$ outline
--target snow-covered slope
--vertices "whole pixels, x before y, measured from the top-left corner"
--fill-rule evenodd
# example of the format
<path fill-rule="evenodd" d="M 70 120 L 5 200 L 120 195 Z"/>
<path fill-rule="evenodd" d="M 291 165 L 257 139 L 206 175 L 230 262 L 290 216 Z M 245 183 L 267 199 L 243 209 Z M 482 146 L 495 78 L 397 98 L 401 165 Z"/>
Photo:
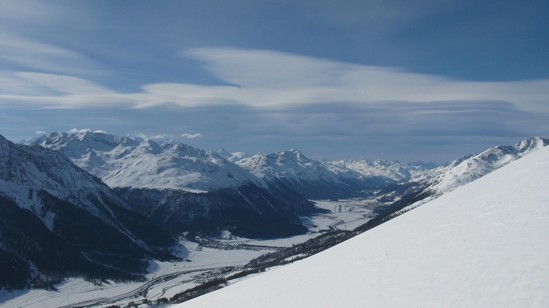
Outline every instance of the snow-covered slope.
<path fill-rule="evenodd" d="M 212 151 L 199 149 L 183 144 L 159 144 L 152 140 L 138 137 L 122 137 L 110 135 L 100 131 L 80 130 L 74 130 L 67 133 L 56 133 L 33 140 L 30 144 L 35 144 L 61 152 L 73 160 L 78 166 L 99 177 L 111 187 L 122 187 L 168 189 L 175 189 L 191 191 L 210 191 L 221 188 L 234 187 L 250 182 L 258 185 L 262 185 L 261 181 L 245 170 L 219 156 Z"/>
<path fill-rule="evenodd" d="M 418 307 L 549 307 L 549 200 L 549 147 L 545 147 L 481 178 L 380 226 L 310 258 L 251 277 L 230 286 L 182 304 L 176 307 Z"/>
<path fill-rule="evenodd" d="M 67 275 L 83 275 L 90 278 L 135 278 L 134 274 L 143 273 L 147 267 L 146 258 L 169 255 L 165 252 L 173 243 L 172 236 L 145 217 L 130 210 L 127 203 L 97 178 L 74 165 L 69 159 L 60 153 L 37 146 L 16 145 L 0 136 L 0 256 L 0 287 L 19 288 L 26 286 L 32 279 L 43 282 L 50 276 L 61 278 Z"/>
<path fill-rule="evenodd" d="M 0 136 L 0 193 L 13 200 L 22 207 L 29 210 L 38 215 L 44 212 L 42 200 L 37 196 L 39 192 L 45 192 L 58 199 L 68 201 L 80 208 L 84 209 L 95 216 L 115 223 L 111 213 L 105 206 L 106 201 L 122 207 L 127 207 L 126 203 L 98 179 L 77 167 L 66 157 L 56 152 L 39 147 L 23 146 L 14 144 Z M 54 216 L 52 212 L 51 216 L 41 217 L 49 228 L 53 228 Z"/>
<path fill-rule="evenodd" d="M 478 154 L 464 157 L 453 162 L 447 166 L 441 167 L 433 171 L 431 175 L 433 178 L 429 180 L 429 188 L 433 193 L 438 194 L 450 191 L 460 186 L 470 182 L 487 174 L 523 156 L 540 149 L 549 144 L 549 139 L 534 137 L 522 141 L 512 146 L 498 146 L 490 148 Z"/>

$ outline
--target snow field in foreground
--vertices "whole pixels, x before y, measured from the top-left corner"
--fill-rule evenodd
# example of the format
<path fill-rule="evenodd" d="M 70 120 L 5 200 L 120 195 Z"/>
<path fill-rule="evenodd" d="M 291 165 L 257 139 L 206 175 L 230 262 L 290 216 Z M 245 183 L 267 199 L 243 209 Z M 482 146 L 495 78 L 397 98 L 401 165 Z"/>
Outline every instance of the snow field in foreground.
<path fill-rule="evenodd" d="M 243 280 L 228 287 L 176 306 L 179 307 L 549 307 L 549 189 L 549 146 L 522 158 L 470 184 L 464 186 L 374 229 L 310 258 Z"/>

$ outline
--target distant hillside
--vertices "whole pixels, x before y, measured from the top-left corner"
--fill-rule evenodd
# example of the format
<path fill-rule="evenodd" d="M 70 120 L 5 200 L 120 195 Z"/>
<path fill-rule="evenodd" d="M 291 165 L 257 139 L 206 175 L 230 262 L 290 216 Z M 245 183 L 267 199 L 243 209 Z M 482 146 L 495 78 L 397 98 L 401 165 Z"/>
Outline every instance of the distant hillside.
<path fill-rule="evenodd" d="M 450 191 L 456 188 L 479 178 L 493 171 L 506 165 L 515 160 L 549 145 L 549 139 L 536 137 L 523 140 L 514 145 L 503 145 L 490 148 L 480 153 L 463 157 L 452 162 L 447 166 L 441 167 L 432 171 L 427 181 L 429 184 L 429 190 L 435 194 L 439 194 Z"/>

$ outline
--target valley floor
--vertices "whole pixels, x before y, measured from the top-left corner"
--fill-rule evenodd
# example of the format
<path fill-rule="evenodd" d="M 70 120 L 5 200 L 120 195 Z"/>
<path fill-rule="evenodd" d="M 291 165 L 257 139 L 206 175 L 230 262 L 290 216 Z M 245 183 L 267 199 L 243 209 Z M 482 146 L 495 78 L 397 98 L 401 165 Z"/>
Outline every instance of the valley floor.
<path fill-rule="evenodd" d="M 146 282 L 117 283 L 112 281 L 106 281 L 96 284 L 77 278 L 68 278 L 56 286 L 56 291 L 39 290 L 35 289 L 12 292 L 0 292 L 0 306 L 5 307 L 104 307 L 112 305 L 124 306 L 131 302 L 141 302 L 146 299 L 153 303 L 160 302 L 186 290 L 217 277 L 222 277 L 232 273 L 238 273 L 247 262 L 263 254 L 304 242 L 326 232 L 336 230 L 351 230 L 371 219 L 375 201 L 360 199 L 347 199 L 349 200 L 332 201 L 320 200 L 314 202 L 319 206 L 332 212 L 303 218 L 303 222 L 310 229 L 307 234 L 286 238 L 267 240 L 258 240 L 234 237 L 229 232 L 225 232 L 218 238 L 196 238 L 193 242 L 183 239 L 179 240 L 183 248 L 180 255 L 184 260 L 180 262 L 151 262 Z"/>

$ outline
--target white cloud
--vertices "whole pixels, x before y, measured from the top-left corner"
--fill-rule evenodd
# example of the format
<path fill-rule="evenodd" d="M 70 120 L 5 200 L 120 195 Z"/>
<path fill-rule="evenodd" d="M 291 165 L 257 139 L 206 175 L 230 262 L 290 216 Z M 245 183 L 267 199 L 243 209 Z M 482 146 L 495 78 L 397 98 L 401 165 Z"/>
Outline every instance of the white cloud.
<path fill-rule="evenodd" d="M 183 138 L 190 139 L 194 139 L 201 138 L 202 136 L 202 134 L 200 133 L 184 133 L 180 136 Z"/>
<path fill-rule="evenodd" d="M 97 107 L 112 107 L 124 105 L 136 106 L 143 100 L 144 94 L 118 93 L 85 79 L 67 75 L 27 72 L 18 72 L 11 74 L 0 74 L 0 81 L 7 81 L 0 85 L 2 92 L 0 95 L 0 107 L 11 107 L 24 105 L 29 106 L 38 106 L 50 109 L 63 109 Z"/>
<path fill-rule="evenodd" d="M 143 140 L 151 140 L 163 142 L 173 142 L 175 138 L 175 136 L 171 134 L 165 134 L 149 135 L 141 132 L 139 133 L 138 133 L 134 136 L 136 137 Z"/>
<path fill-rule="evenodd" d="M 170 134 L 159 134 L 157 135 L 149 136 L 148 139 L 162 141 L 170 142 L 174 140 L 174 136 Z"/>
<path fill-rule="evenodd" d="M 507 101 L 517 104 L 521 108 L 529 110 L 545 107 L 546 99 L 549 95 L 549 80 L 535 80 L 511 82 L 478 82 L 457 80 L 439 76 L 407 72 L 397 69 L 352 64 L 300 56 L 285 53 L 261 50 L 246 50 L 227 48 L 204 48 L 187 51 L 184 54 L 205 62 L 206 68 L 217 77 L 233 85 L 233 93 L 230 89 L 212 86 L 202 89 L 195 89 L 194 94 L 204 91 L 209 93 L 211 102 L 215 101 L 214 96 L 219 93 L 218 102 L 227 97 L 255 107 L 272 107 L 290 105 L 340 101 L 362 103 L 371 103 L 391 101 L 431 102 L 484 100 Z M 190 90 L 183 95 L 189 96 Z"/>
<path fill-rule="evenodd" d="M 46 133 L 46 131 L 42 130 L 38 130 L 34 133 L 41 135 L 47 134 Z"/>
<path fill-rule="evenodd" d="M 36 73 L 28 72 L 19 72 L 14 75 L 28 81 L 51 89 L 66 94 L 90 94 L 94 95 L 113 94 L 114 92 L 104 87 L 102 87 L 84 79 L 71 76 L 55 74 Z"/>
<path fill-rule="evenodd" d="M 44 94 L 45 89 L 42 87 L 20 78 L 16 76 L 11 72 L 5 71 L 0 70 L 0 92 L 4 95 L 24 95 L 29 96 L 36 95 L 40 95 Z"/>
<path fill-rule="evenodd" d="M 535 80 L 495 82 L 464 81 L 438 76 L 408 72 L 394 68 L 385 68 L 345 63 L 273 51 L 226 48 L 202 48 L 188 51 L 183 54 L 203 62 L 206 68 L 216 77 L 224 81 L 226 85 L 202 85 L 183 83 L 159 83 L 143 85 L 140 93 L 119 93 L 82 78 L 67 75 L 24 72 L 17 73 L 13 77 L 25 82 L 36 92 L 36 87 L 42 87 L 61 94 L 45 93 L 41 95 L 0 94 L 0 105 L 12 101 L 38 105 L 49 108 L 66 108 L 124 106 L 139 108 L 147 108 L 167 104 L 173 104 L 183 107 L 195 107 L 229 105 L 243 105 L 255 108 L 277 109 L 310 104 L 344 102 L 367 106 L 391 102 L 402 102 L 425 103 L 426 107 L 458 101 L 499 101 L 512 103 L 519 110 L 536 113 L 549 113 L 547 98 L 549 94 L 549 80 Z"/>
<path fill-rule="evenodd" d="M 95 133 L 101 133 L 106 134 L 108 133 L 104 130 L 93 130 L 88 128 L 80 129 L 73 128 L 71 129 L 67 132 L 72 134 L 85 133 L 90 132 Z"/>
<path fill-rule="evenodd" d="M 188 56 L 205 63 L 205 68 L 217 77 L 227 82 L 241 87 L 260 88 L 290 88 L 329 85 L 337 79 L 337 71 L 348 69 L 348 65 L 341 63 L 275 51 L 226 48 L 201 48 L 185 51 L 181 55 Z M 326 74 L 328 72 L 336 74 Z"/>
<path fill-rule="evenodd" d="M 78 53 L 71 50 L 18 35 L 0 30 L 0 58 L 5 62 L 31 70 L 50 72 L 54 73 L 77 74 L 95 74 L 99 72 L 98 65 L 86 57 Z"/>

